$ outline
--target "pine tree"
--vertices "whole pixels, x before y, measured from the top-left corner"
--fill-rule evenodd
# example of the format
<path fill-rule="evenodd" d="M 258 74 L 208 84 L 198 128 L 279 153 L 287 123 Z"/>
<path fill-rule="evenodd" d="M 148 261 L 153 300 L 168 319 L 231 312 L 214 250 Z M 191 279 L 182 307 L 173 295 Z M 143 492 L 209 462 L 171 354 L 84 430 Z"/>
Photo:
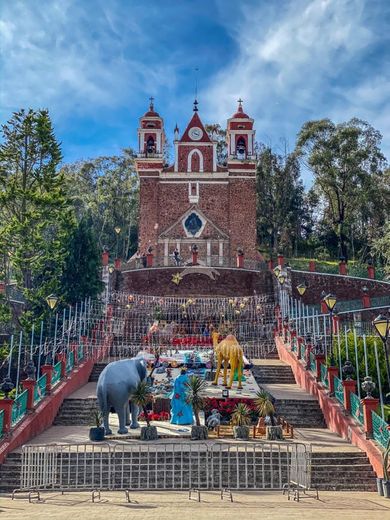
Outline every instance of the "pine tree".
<path fill-rule="evenodd" d="M 64 189 L 63 175 L 56 170 L 62 158 L 60 146 L 55 137 L 51 121 L 47 110 L 31 110 L 15 112 L 8 122 L 2 126 L 3 141 L 0 146 L 0 251 L 5 252 L 12 275 L 23 292 L 26 301 L 25 312 L 19 322 L 26 323 L 33 317 L 38 317 L 46 311 L 46 298 L 50 293 L 59 291 L 59 282 L 67 252 L 65 246 L 66 240 L 74 225 L 73 209 Z"/>
<path fill-rule="evenodd" d="M 68 254 L 64 268 L 61 281 L 61 293 L 65 301 L 69 304 L 74 304 L 83 300 L 87 297 L 95 298 L 103 291 L 103 285 L 101 281 L 101 264 L 100 251 L 92 227 L 91 219 L 84 218 L 80 222 L 68 240 Z"/>

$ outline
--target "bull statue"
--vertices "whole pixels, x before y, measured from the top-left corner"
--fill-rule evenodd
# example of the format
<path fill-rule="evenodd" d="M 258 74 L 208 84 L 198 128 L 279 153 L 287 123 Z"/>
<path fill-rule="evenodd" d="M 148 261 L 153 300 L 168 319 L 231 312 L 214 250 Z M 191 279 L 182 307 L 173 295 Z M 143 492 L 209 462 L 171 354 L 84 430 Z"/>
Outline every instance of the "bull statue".
<path fill-rule="evenodd" d="M 110 363 L 104 368 L 99 377 L 97 384 L 97 395 L 98 405 L 102 414 L 105 431 L 106 436 L 112 433 L 109 426 L 109 413 L 113 408 L 117 414 L 119 421 L 119 425 L 118 434 L 124 434 L 129 433 L 125 425 L 130 425 L 131 430 L 139 427 L 138 420 L 139 409 L 135 403 L 130 402 L 132 393 L 136 390 L 140 382 L 146 379 L 147 373 L 146 362 L 140 357 L 129 359 L 124 359 Z M 130 408 L 132 417 L 130 424 Z"/>

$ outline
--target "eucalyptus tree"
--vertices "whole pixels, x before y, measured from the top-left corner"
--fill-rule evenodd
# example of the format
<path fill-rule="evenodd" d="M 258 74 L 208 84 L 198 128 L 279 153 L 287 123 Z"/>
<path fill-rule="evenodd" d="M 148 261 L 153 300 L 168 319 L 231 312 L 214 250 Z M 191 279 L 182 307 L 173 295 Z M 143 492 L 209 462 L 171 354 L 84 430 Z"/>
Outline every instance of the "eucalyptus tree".
<path fill-rule="evenodd" d="M 340 256 L 348 257 L 347 243 L 351 243 L 351 232 L 357 224 L 364 227 L 368 223 L 364 220 L 369 216 L 367 211 L 371 206 L 371 214 L 375 217 L 375 210 L 374 201 L 381 197 L 379 186 L 382 178 L 385 159 L 380 149 L 381 134 L 365 121 L 354 118 L 347 122 L 336 124 L 328 119 L 306 122 L 302 127 L 298 135 L 296 153 L 304 160 L 306 165 L 314 173 L 314 185 L 324 204 L 324 220 L 328 219 L 337 238 Z"/>

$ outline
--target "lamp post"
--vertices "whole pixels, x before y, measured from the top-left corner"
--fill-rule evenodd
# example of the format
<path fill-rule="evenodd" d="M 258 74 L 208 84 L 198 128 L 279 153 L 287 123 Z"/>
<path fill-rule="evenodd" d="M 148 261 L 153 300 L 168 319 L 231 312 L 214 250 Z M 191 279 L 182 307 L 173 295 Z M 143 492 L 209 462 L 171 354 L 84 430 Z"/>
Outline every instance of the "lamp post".
<path fill-rule="evenodd" d="M 334 295 L 330 293 L 326 295 L 325 295 L 323 299 L 324 302 L 329 312 L 330 318 L 330 360 L 331 366 L 334 366 L 335 361 L 334 357 L 333 340 L 333 312 L 335 307 L 337 303 L 337 299 L 335 295 Z"/>
<path fill-rule="evenodd" d="M 119 235 L 121 231 L 121 227 L 117 226 L 114 229 L 115 232 L 117 237 L 116 240 L 116 258 L 118 258 L 119 252 Z"/>
<path fill-rule="evenodd" d="M 285 297 L 284 290 L 284 285 L 287 278 L 287 274 L 284 271 L 280 270 L 280 271 L 277 278 L 279 282 L 280 286 L 282 305 L 282 314 L 284 318 L 287 314 L 286 309 Z"/>
<path fill-rule="evenodd" d="M 386 364 L 387 377 L 388 383 L 388 389 L 390 392 L 390 369 L 387 342 L 390 332 L 390 318 L 380 315 L 374 319 L 372 323 L 377 333 L 380 337 L 382 341 L 383 345 Z"/>
<path fill-rule="evenodd" d="M 50 309 L 51 310 L 53 311 L 56 306 L 58 302 L 58 298 L 53 294 L 47 296 L 46 301 Z"/>
<path fill-rule="evenodd" d="M 300 296 L 300 302 L 302 307 L 302 311 L 304 311 L 303 301 L 303 297 L 307 289 L 307 287 L 305 283 L 295 286 Z M 300 330 L 300 326 L 299 319 L 300 312 L 298 309 L 297 323 L 297 327 L 298 331 Z M 304 321 L 303 324 L 304 325 L 305 325 Z"/>

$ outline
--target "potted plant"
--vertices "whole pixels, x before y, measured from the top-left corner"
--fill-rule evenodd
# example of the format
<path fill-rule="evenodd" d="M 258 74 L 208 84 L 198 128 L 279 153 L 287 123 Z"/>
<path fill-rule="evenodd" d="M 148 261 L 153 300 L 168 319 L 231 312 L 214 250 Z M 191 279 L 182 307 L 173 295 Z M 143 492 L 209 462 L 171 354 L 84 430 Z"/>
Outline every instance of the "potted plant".
<path fill-rule="evenodd" d="M 383 458 L 383 480 L 382 482 L 383 494 L 385 498 L 390 498 L 390 481 L 389 476 L 390 454 L 390 439 L 389 439 L 387 444 Z"/>
<path fill-rule="evenodd" d="M 148 403 L 150 403 L 152 399 L 152 394 L 151 389 L 147 382 L 148 381 L 141 381 L 131 396 L 131 400 L 143 411 L 144 416 L 147 426 L 141 427 L 140 439 L 147 441 L 152 440 L 156 440 L 158 437 L 157 427 L 152 425 L 151 424 L 147 407 Z"/>
<path fill-rule="evenodd" d="M 232 414 L 231 419 L 231 423 L 233 426 L 233 430 L 234 438 L 238 439 L 247 440 L 249 439 L 249 427 L 251 423 L 251 411 L 247 405 L 240 402 L 235 407 Z"/>
<path fill-rule="evenodd" d="M 194 375 L 190 376 L 186 385 L 187 386 L 186 399 L 187 403 L 192 406 L 196 424 L 192 426 L 191 433 L 191 440 L 204 440 L 208 438 L 208 431 L 207 426 L 201 425 L 200 420 L 199 413 L 204 409 L 205 403 L 204 399 L 201 394 L 205 391 L 207 386 L 207 382 Z"/>
<path fill-rule="evenodd" d="M 283 431 L 281 425 L 276 424 L 275 415 L 275 410 L 273 402 L 271 397 L 266 391 L 262 390 L 256 393 L 255 404 L 260 417 L 264 417 L 266 422 L 266 440 L 283 440 Z"/>
<path fill-rule="evenodd" d="M 105 436 L 105 430 L 103 426 L 102 425 L 102 420 L 103 418 L 101 412 L 97 410 L 94 410 L 93 414 L 95 422 L 96 427 L 91 427 L 89 433 L 89 439 L 92 441 L 96 442 L 100 442 L 104 440 Z"/>

